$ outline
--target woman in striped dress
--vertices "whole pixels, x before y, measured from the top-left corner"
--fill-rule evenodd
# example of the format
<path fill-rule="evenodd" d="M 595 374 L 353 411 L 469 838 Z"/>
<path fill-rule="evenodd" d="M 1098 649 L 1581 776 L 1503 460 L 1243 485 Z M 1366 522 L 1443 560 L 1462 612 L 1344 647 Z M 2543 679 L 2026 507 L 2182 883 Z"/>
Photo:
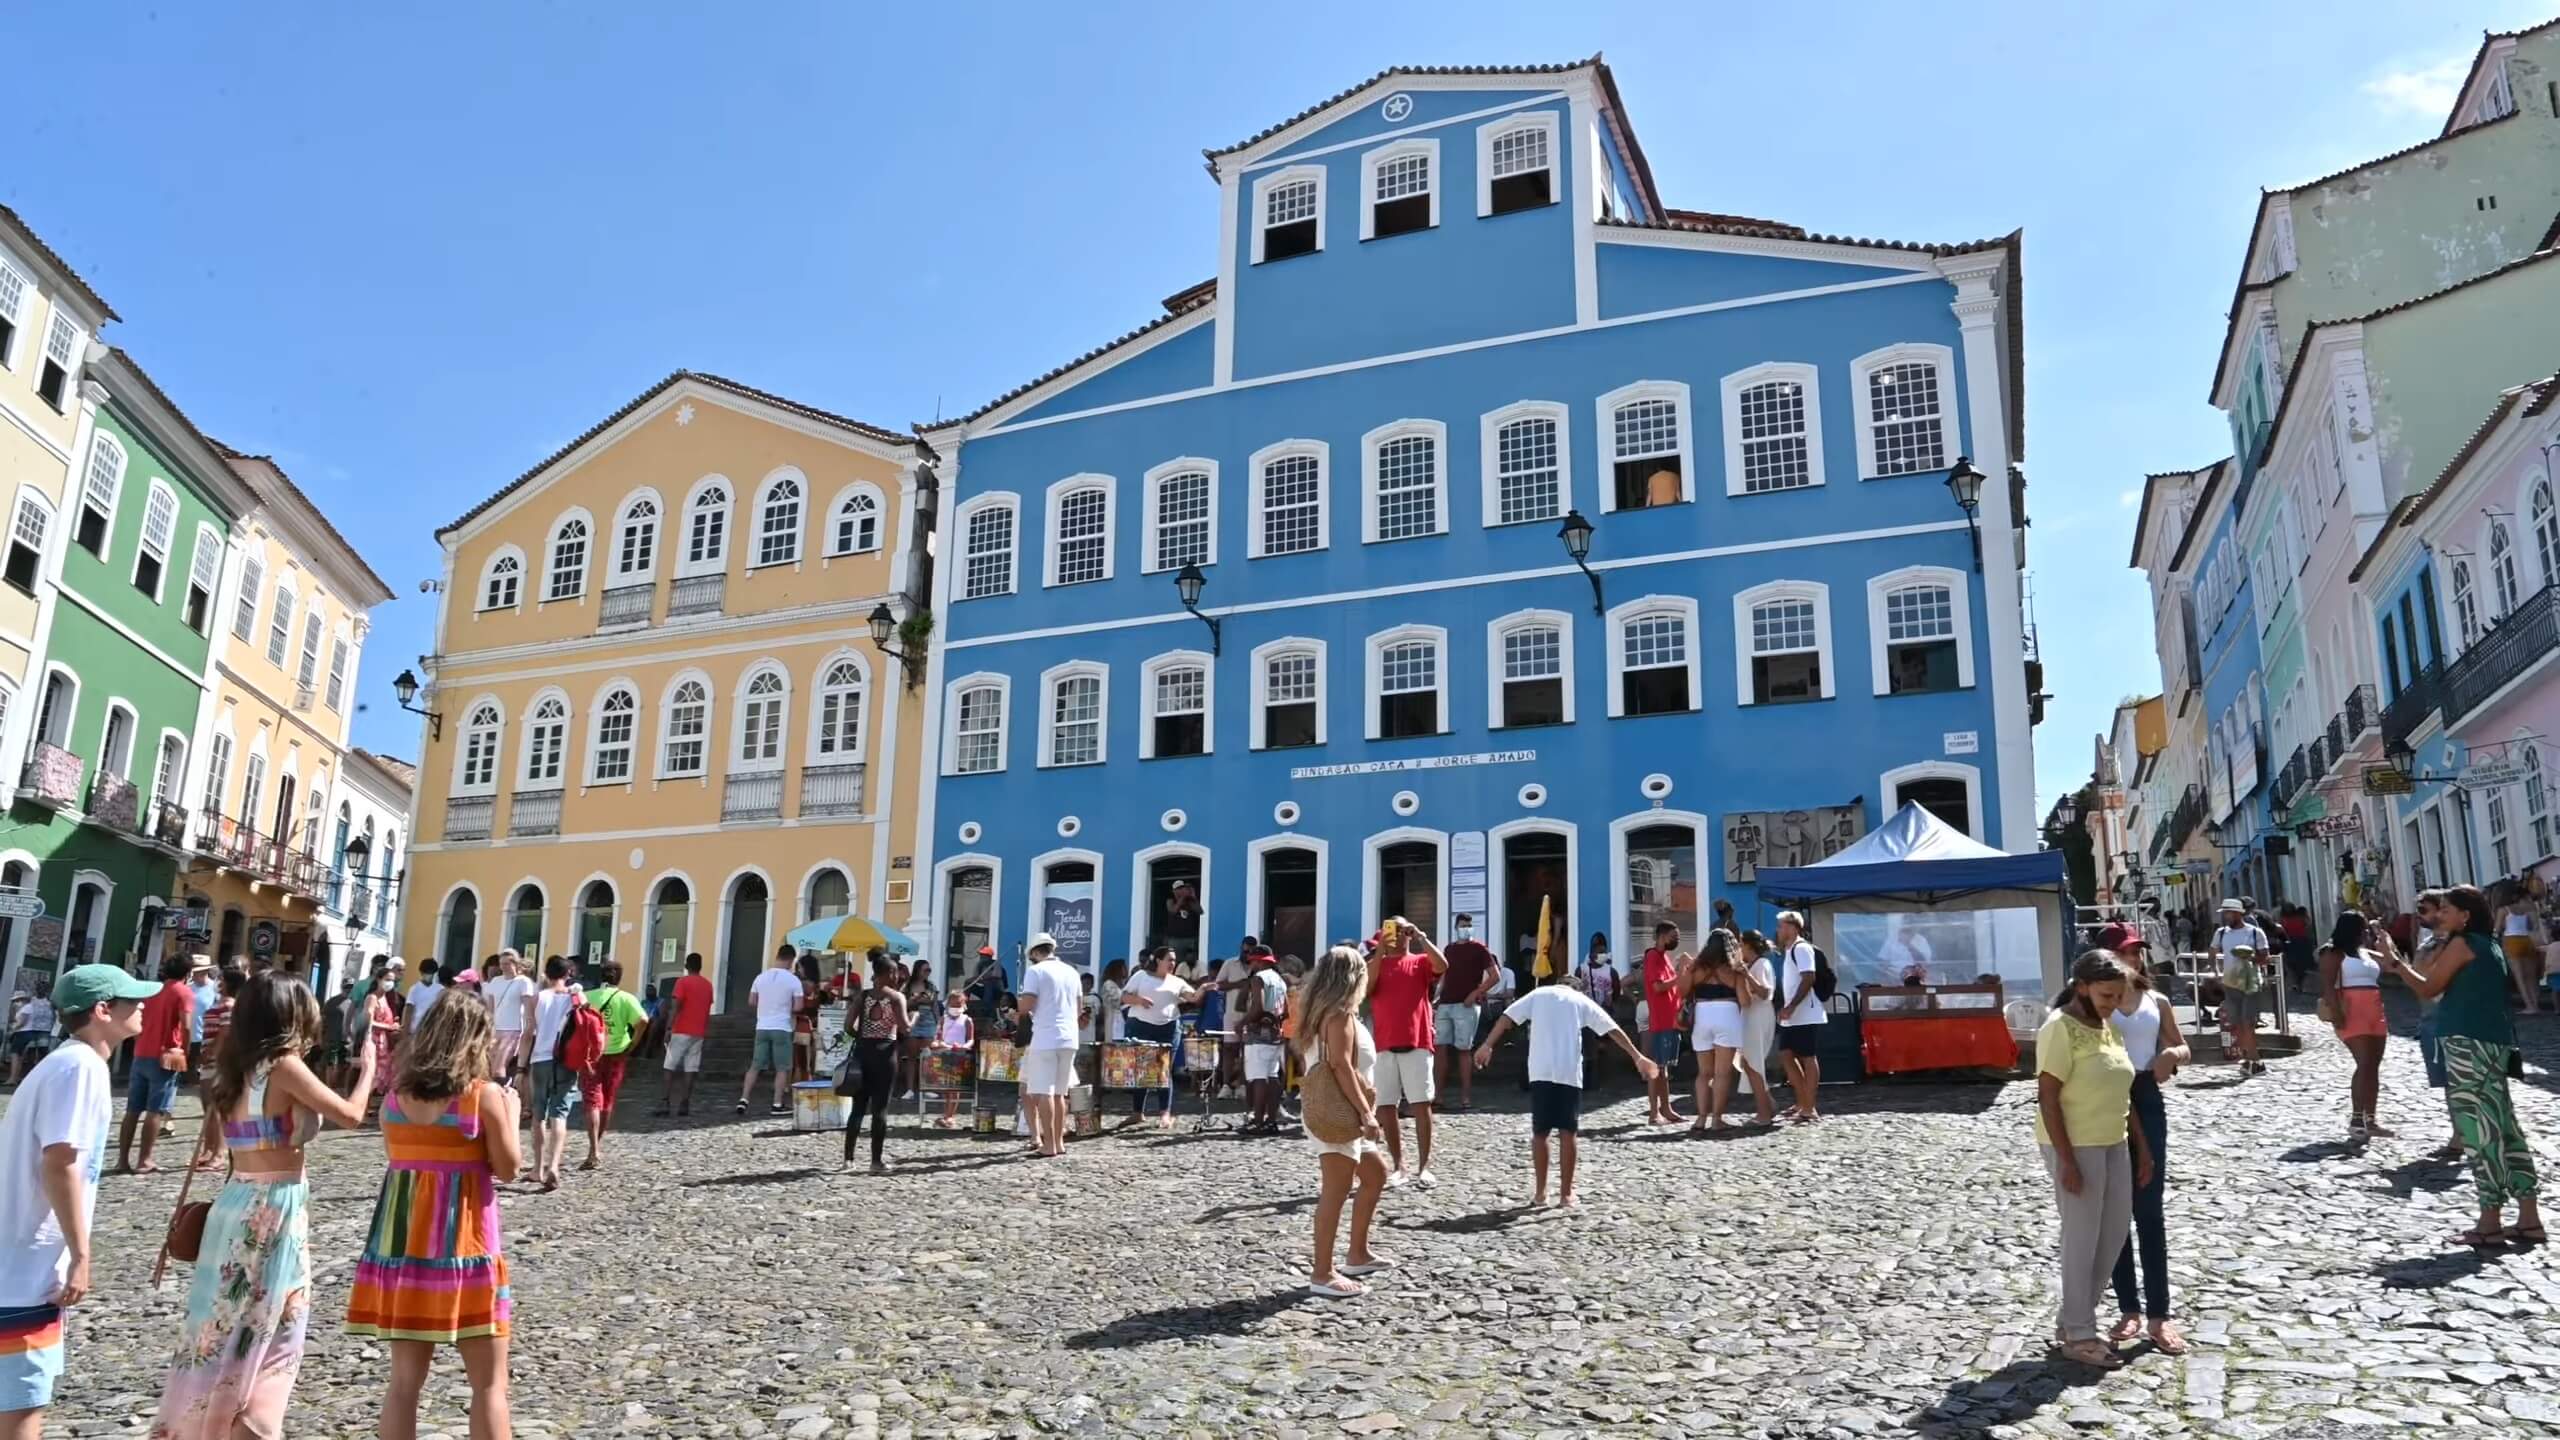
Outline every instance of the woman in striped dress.
<path fill-rule="evenodd" d="M 379 1434 L 386 1440 L 414 1440 L 420 1398 L 437 1344 L 458 1347 L 471 1385 L 470 1434 L 474 1440 L 502 1440 L 511 1433 L 507 1399 L 508 1273 L 502 1250 L 495 1185 L 516 1178 L 521 1162 L 514 1091 L 490 1082 L 494 1030 L 486 1004 L 469 991 L 456 989 L 443 996 L 402 1050 L 400 1068 L 380 1120 L 389 1161 L 349 1301 L 347 1332 L 388 1341 L 392 1364 Z"/>

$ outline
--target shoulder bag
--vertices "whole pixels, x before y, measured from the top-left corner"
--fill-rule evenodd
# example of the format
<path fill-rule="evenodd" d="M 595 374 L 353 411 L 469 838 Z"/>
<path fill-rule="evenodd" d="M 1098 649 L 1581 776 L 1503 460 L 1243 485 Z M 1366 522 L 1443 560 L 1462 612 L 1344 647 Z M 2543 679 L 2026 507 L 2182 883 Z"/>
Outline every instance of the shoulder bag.
<path fill-rule="evenodd" d="M 1358 1140 L 1363 1132 L 1363 1116 L 1350 1095 L 1345 1093 L 1329 1060 L 1309 1066 L 1301 1077 L 1299 1088 L 1303 1125 L 1308 1135 L 1325 1144 L 1345 1144 Z"/>
<path fill-rule="evenodd" d="M 210 1201 L 192 1201 L 190 1197 L 196 1167 L 191 1156 L 152 1276 L 152 1285 L 157 1288 L 171 1259 L 191 1264 L 198 1260 L 211 1206 Z"/>

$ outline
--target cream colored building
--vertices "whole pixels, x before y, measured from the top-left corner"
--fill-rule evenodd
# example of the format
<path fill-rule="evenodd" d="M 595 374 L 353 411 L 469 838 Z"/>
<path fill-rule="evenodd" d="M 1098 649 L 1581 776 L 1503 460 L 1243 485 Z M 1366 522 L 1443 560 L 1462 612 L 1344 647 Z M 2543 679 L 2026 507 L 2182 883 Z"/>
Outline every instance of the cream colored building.
<path fill-rule="evenodd" d="M 478 959 L 500 948 L 622 960 L 630 990 L 678 973 L 684 954 L 699 951 L 726 1012 L 788 927 L 812 916 L 856 911 L 895 926 L 908 920 L 923 706 L 904 664 L 875 645 L 866 620 L 880 606 L 902 621 L 923 589 L 931 454 L 919 441 L 706 374 L 677 372 L 438 533 L 446 558 L 435 654 L 427 658 L 422 751 L 403 899 L 405 956 Z"/>

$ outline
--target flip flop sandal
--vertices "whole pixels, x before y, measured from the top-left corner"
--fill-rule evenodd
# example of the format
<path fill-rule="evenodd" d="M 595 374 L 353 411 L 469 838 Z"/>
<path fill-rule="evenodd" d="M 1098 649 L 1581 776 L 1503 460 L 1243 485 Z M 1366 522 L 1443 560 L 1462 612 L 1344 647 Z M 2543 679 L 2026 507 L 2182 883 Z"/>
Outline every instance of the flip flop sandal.
<path fill-rule="evenodd" d="M 2510 1242 L 2519 1245 L 2538 1245 L 2547 1243 L 2547 1230 L 2541 1226 L 2509 1228 L 2506 1233 Z"/>
<path fill-rule="evenodd" d="M 1356 1278 L 1397 1269 L 1398 1263 L 1390 1259 L 1374 1259 L 1370 1262 L 1359 1264 L 1346 1263 L 1338 1267 L 1338 1275 Z"/>
<path fill-rule="evenodd" d="M 1357 1298 L 1367 1293 L 1367 1288 L 1344 1276 L 1338 1276 L 1333 1281 L 1310 1283 L 1306 1288 L 1306 1293 L 1313 1297 L 1325 1299 L 1344 1299 Z"/>
<path fill-rule="evenodd" d="M 2509 1232 L 2502 1227 L 2483 1229 L 2476 1226 L 2456 1233 L 2452 1238 L 2455 1243 L 2475 1249 L 2487 1249 L 2503 1247 L 2510 1238 Z"/>

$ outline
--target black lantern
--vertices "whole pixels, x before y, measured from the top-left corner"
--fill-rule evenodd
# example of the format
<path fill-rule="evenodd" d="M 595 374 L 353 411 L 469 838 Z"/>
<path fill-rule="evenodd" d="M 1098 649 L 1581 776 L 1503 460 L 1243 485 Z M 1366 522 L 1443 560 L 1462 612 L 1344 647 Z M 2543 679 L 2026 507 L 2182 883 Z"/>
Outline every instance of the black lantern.
<path fill-rule="evenodd" d="M 1970 463 L 1969 457 L 1958 456 L 1944 483 L 1966 517 L 1971 539 L 1974 568 L 1979 571 L 1983 568 L 1978 516 L 1981 488 L 1987 477 Z"/>
<path fill-rule="evenodd" d="M 1211 632 L 1213 657 L 1220 655 L 1222 642 L 1222 624 L 1218 618 L 1203 613 L 1198 606 L 1205 587 L 1206 576 L 1196 562 L 1186 562 L 1175 576 L 1177 596 L 1184 609 L 1205 624 Z"/>
<path fill-rule="evenodd" d="M 1595 527 L 1577 508 L 1568 512 L 1558 533 L 1571 559 L 1590 581 L 1595 599 L 1595 613 L 1607 616 L 1601 579 L 1588 567 L 1587 560 Z"/>
<path fill-rule="evenodd" d="M 897 619 L 886 603 L 882 601 L 866 617 L 869 631 L 875 647 L 882 653 L 901 660 L 908 685 L 911 689 L 920 682 L 924 657 L 921 653 L 895 646 L 891 642 L 897 628 Z"/>
<path fill-rule="evenodd" d="M 364 867 L 370 853 L 370 842 L 360 834 L 349 839 L 341 850 L 342 863 L 361 880 L 364 875 Z"/>
<path fill-rule="evenodd" d="M 894 616 L 885 603 L 877 604 L 867 618 L 868 627 L 875 646 L 885 651 L 889 646 L 895 623 Z"/>
<path fill-rule="evenodd" d="M 392 683 L 398 705 L 402 710 L 421 715 L 427 720 L 431 741 L 441 741 L 441 715 L 413 704 L 419 692 L 420 684 L 413 672 L 404 668 Z"/>
<path fill-rule="evenodd" d="M 2053 815 L 2058 825 L 2066 828 L 2075 824 L 2080 816 L 2075 798 L 2066 797 L 2057 802 Z"/>

